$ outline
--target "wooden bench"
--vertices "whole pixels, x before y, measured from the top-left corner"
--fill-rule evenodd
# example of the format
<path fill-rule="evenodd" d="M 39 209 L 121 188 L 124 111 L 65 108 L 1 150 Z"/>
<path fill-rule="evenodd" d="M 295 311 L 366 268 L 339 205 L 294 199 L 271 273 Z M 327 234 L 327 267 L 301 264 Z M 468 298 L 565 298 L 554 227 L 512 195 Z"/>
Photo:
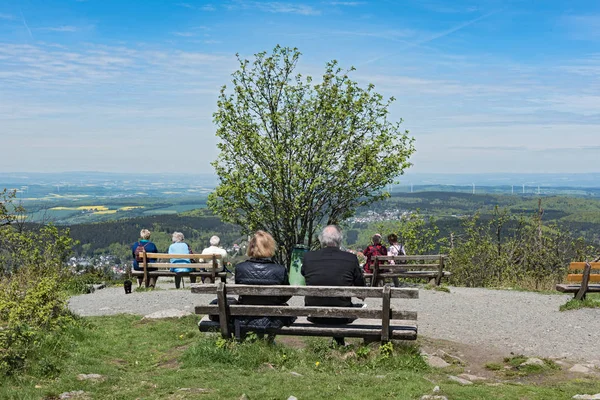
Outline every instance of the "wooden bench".
<path fill-rule="evenodd" d="M 237 316 L 257 316 L 298 317 L 292 325 L 264 332 L 277 335 L 361 337 L 370 342 L 380 340 L 384 342 L 394 339 L 405 340 L 415 340 L 417 336 L 416 311 L 400 311 L 391 308 L 391 298 L 418 299 L 418 288 L 392 288 L 388 286 L 381 288 L 355 287 L 295 286 L 227 285 L 221 282 L 215 285 L 191 285 L 191 293 L 209 294 L 216 295 L 219 304 L 195 306 L 195 314 L 206 314 L 199 323 L 199 330 L 203 332 L 220 331 L 223 338 L 229 339 L 234 331 L 236 339 L 241 340 L 246 334 L 237 322 L 230 322 Z M 256 305 L 228 305 L 226 299 L 228 295 L 342 297 L 382 298 L 382 306 L 365 308 L 347 307 L 278 306 Z M 307 321 L 307 317 L 329 317 L 358 318 L 351 323 L 340 325 L 316 324 Z M 219 315 L 219 322 L 210 320 L 208 315 Z"/>
<path fill-rule="evenodd" d="M 189 277 L 191 283 L 195 283 L 198 277 L 211 279 L 212 284 L 219 278 L 222 282 L 226 282 L 226 277 L 227 273 L 223 271 L 219 271 L 220 267 L 217 260 L 221 260 L 221 255 L 215 254 L 178 254 L 156 253 L 149 253 L 143 252 L 142 255 L 143 260 L 141 264 L 144 270 L 140 271 L 132 270 L 132 276 L 138 277 L 143 276 L 145 287 L 149 287 L 151 277 L 181 277 L 185 276 Z M 200 262 L 194 263 L 171 263 L 169 259 L 184 259 L 197 260 Z M 172 268 L 193 268 L 197 270 L 193 272 L 173 272 L 169 270 Z M 150 262 L 148 261 L 155 258 L 158 262 Z M 157 270 L 148 270 L 153 267 Z M 200 271 L 200 269 L 205 269 L 205 271 Z"/>
<path fill-rule="evenodd" d="M 445 255 L 410 255 L 406 256 L 374 256 L 373 274 L 365 274 L 365 278 L 370 280 L 370 286 L 374 287 L 389 278 L 424 278 L 429 280 L 433 284 L 439 286 L 443 277 L 451 276 L 450 272 L 444 270 L 444 263 Z"/>
<path fill-rule="evenodd" d="M 588 292 L 600 292 L 600 266 L 600 262 L 572 262 L 569 266 L 566 284 L 556 284 L 556 290 L 565 293 L 574 293 L 574 298 L 578 300 L 583 300 Z M 597 284 L 590 284 L 590 282 L 594 282 Z M 592 271 L 597 271 L 593 273 Z"/>

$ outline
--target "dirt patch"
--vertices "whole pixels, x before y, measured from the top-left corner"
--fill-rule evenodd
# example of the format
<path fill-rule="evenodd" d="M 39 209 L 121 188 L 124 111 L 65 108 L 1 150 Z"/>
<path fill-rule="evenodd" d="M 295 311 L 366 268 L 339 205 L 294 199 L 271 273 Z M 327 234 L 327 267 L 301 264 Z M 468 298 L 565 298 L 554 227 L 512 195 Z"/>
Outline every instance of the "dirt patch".
<path fill-rule="evenodd" d="M 439 356 L 453 365 L 447 369 L 454 374 L 464 373 L 486 378 L 489 384 L 501 382 L 548 385 L 577 379 L 596 380 L 600 379 L 600 374 L 595 372 L 588 374 L 571 373 L 568 369 L 574 365 L 574 361 L 562 359 L 551 361 L 556 364 L 555 368 L 547 369 L 539 373 L 519 373 L 518 368 L 511 368 L 505 360 L 517 356 L 512 353 L 505 354 L 497 350 L 474 345 L 469 345 L 445 340 L 435 339 L 420 336 L 417 342 L 424 353 Z M 495 365 L 500 368 L 494 371 L 485 365 Z"/>
<path fill-rule="evenodd" d="M 285 346 L 298 349 L 303 349 L 307 347 L 307 345 L 302 338 L 293 336 L 278 336 L 276 339 L 277 342 Z"/>

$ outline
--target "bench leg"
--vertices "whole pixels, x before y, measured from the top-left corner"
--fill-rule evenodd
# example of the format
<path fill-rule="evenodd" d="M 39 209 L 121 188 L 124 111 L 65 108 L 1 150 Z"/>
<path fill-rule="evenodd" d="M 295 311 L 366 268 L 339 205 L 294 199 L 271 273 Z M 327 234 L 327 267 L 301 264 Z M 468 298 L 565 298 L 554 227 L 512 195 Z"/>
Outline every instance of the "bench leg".
<path fill-rule="evenodd" d="M 175 283 L 176 289 L 179 289 L 181 284 L 181 279 L 183 278 L 179 275 L 176 275 L 175 278 Z"/>
<path fill-rule="evenodd" d="M 195 284 L 193 283 L 197 283 L 196 282 L 197 277 L 195 276 L 191 276 L 189 277 L 190 279 L 190 283 Z"/>

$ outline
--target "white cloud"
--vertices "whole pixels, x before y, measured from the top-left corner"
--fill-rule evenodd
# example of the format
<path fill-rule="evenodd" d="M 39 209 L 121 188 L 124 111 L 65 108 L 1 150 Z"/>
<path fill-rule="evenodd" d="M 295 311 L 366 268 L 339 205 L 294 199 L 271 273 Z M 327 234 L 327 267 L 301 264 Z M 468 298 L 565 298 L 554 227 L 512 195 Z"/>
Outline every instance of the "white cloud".
<path fill-rule="evenodd" d="M 18 19 L 14 16 L 9 14 L 0 13 L 0 20 L 15 20 Z"/>
<path fill-rule="evenodd" d="M 287 13 L 303 15 L 321 15 L 320 11 L 308 5 L 295 3 L 273 2 L 263 2 L 253 1 L 239 0 L 227 7 L 233 9 L 239 8 L 244 9 L 257 9 L 261 11 L 273 13 Z"/>
<path fill-rule="evenodd" d="M 36 29 L 42 31 L 61 32 L 74 32 L 78 31 L 78 27 L 65 25 L 64 26 L 50 27 L 46 27 L 38 28 Z"/>
<path fill-rule="evenodd" d="M 172 32 L 173 35 L 183 37 L 192 37 L 196 36 L 196 34 L 191 32 Z"/>

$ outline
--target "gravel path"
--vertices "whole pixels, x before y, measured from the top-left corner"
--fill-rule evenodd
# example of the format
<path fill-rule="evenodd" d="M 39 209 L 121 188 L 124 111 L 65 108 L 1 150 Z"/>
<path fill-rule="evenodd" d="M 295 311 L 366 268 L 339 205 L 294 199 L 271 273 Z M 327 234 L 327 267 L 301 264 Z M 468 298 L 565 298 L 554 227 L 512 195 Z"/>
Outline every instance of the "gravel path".
<path fill-rule="evenodd" d="M 600 348 L 597 341 L 600 330 L 600 309 L 586 309 L 564 312 L 558 312 L 559 306 L 569 300 L 572 295 L 545 295 L 527 292 L 470 288 L 451 288 L 451 293 L 421 290 L 419 300 L 392 300 L 396 308 L 418 311 L 419 334 L 431 338 L 442 339 L 494 349 L 501 352 L 547 357 L 562 357 L 577 360 L 584 359 L 588 361 L 600 360 Z M 159 284 L 164 290 L 135 293 L 126 296 L 122 288 L 106 288 L 91 294 L 72 297 L 69 302 L 70 309 L 81 316 L 110 315 L 124 313 L 144 315 L 167 309 L 175 309 L 192 312 L 195 304 L 205 304 L 216 296 L 192 294 L 188 289 L 174 290 L 172 282 Z M 291 304 L 302 304 L 302 298 L 292 298 Z M 380 299 L 367 299 L 369 305 L 375 306 Z"/>

